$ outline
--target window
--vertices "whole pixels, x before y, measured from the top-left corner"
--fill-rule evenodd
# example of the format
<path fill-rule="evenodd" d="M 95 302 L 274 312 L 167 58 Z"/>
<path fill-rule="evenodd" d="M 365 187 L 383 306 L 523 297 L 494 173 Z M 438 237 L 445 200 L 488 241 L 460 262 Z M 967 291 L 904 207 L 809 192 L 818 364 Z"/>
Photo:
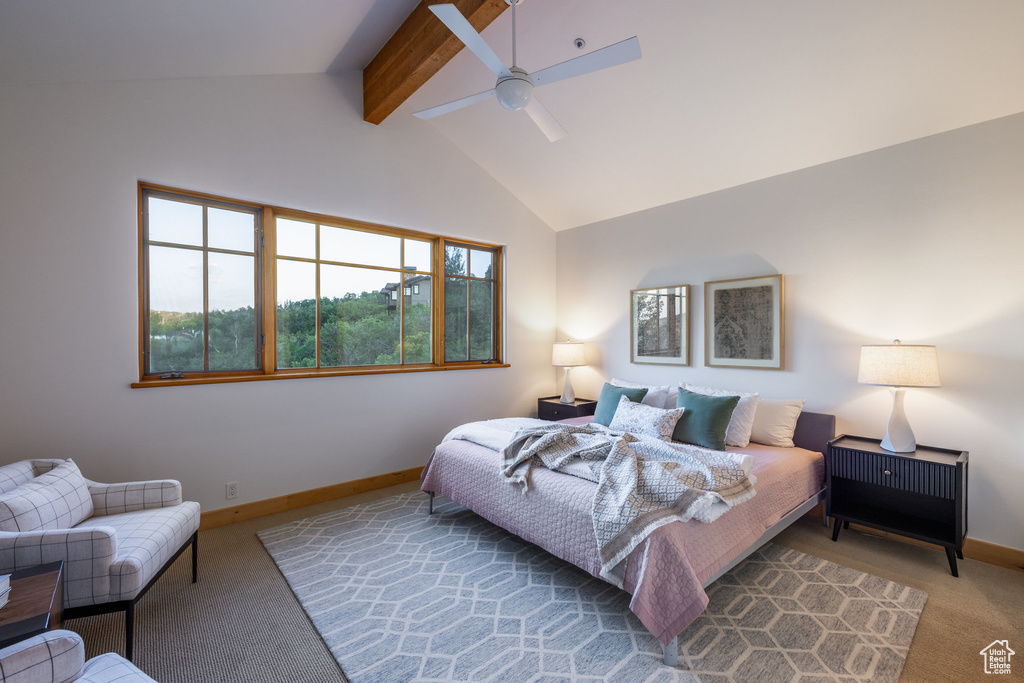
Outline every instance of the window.
<path fill-rule="evenodd" d="M 140 183 L 140 386 L 159 380 L 170 383 L 440 369 L 501 364 L 500 268 L 502 247 L 448 239 L 435 235 L 232 200 Z"/>
<path fill-rule="evenodd" d="M 276 366 L 281 368 L 342 367 L 428 363 L 432 360 L 431 311 L 429 300 L 413 305 L 398 299 L 398 291 L 405 276 L 425 273 L 428 278 L 433 265 L 433 241 L 370 232 L 328 223 L 297 220 L 279 212 L 276 219 L 277 252 L 276 265 L 276 315 L 277 325 Z"/>
<path fill-rule="evenodd" d="M 484 361 L 496 358 L 495 334 L 495 255 L 494 251 L 457 243 L 447 243 L 445 250 L 445 361 Z"/>
<path fill-rule="evenodd" d="M 251 207 L 177 196 L 146 190 L 142 194 L 144 228 L 142 256 L 146 278 L 143 325 L 143 375 L 155 375 L 172 373 L 258 370 L 261 366 L 259 348 L 260 320 L 258 313 L 259 285 L 258 241 L 260 230 L 260 213 Z"/>

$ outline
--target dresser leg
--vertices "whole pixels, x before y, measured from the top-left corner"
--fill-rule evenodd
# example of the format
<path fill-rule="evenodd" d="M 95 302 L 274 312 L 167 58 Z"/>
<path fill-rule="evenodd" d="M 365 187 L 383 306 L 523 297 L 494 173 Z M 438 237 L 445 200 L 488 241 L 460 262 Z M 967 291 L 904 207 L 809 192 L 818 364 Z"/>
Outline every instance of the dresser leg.
<path fill-rule="evenodd" d="M 956 562 L 956 555 L 953 548 L 949 547 L 946 547 L 946 552 L 952 574 L 954 577 L 958 577 L 958 572 Z"/>
<path fill-rule="evenodd" d="M 833 529 L 832 538 L 833 542 L 837 541 L 840 530 L 842 526 L 838 519 L 833 519 Z"/>
<path fill-rule="evenodd" d="M 963 553 L 961 549 L 957 549 L 956 551 L 956 555 L 958 559 L 964 559 L 964 557 Z"/>

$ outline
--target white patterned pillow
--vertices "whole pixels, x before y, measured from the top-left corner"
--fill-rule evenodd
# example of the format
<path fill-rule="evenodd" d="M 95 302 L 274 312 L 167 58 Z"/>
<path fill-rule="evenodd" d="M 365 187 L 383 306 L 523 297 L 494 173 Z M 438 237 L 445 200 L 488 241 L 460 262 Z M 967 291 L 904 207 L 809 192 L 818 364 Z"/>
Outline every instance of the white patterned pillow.
<path fill-rule="evenodd" d="M 691 385 L 681 381 L 680 386 L 691 392 L 708 396 L 739 396 L 739 400 L 731 416 L 727 429 L 725 441 L 727 445 L 744 448 L 749 444 L 754 423 L 759 399 L 759 393 L 744 393 Z"/>
<path fill-rule="evenodd" d="M 0 531 L 15 532 L 70 528 L 91 516 L 94 509 L 88 486 L 75 463 L 69 459 L 53 469 L 0 496 Z"/>
<path fill-rule="evenodd" d="M 613 431 L 629 432 L 638 435 L 643 434 L 667 441 L 671 440 L 676 424 L 684 412 L 683 408 L 665 410 L 630 401 L 627 397 L 623 396 L 620 401 L 609 427 Z"/>

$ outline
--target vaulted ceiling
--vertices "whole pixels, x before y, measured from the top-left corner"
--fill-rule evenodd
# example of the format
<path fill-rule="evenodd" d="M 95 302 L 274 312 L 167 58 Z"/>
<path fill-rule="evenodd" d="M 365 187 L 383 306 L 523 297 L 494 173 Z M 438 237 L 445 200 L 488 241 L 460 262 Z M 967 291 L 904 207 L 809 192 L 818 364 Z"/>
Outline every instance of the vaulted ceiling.
<path fill-rule="evenodd" d="M 556 230 L 575 227 L 988 120 L 1024 111 L 1024 4 L 1018 0 L 775 0 L 524 0 L 518 7 L 518 64 L 530 72 L 635 35 L 642 45 L 643 60 L 540 88 L 536 94 L 570 134 L 560 142 L 550 143 L 522 112 L 507 112 L 493 99 L 418 125 L 435 128 Z M 418 4 L 415 0 L 174 0 L 0 0 L 0 84 L 361 71 Z M 412 112 L 493 87 L 494 75 L 467 50 L 462 50 L 380 125 L 386 127 Z M 502 59 L 511 62 L 511 12 L 504 11 L 481 32 Z M 582 52 L 572 44 L 578 36 L 587 42 Z"/>

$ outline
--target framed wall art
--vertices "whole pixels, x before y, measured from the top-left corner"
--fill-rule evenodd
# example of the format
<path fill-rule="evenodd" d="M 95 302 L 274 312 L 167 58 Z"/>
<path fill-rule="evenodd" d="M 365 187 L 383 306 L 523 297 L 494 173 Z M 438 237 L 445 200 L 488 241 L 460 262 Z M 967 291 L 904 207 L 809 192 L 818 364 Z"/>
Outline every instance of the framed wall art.
<path fill-rule="evenodd" d="M 689 284 L 668 287 L 631 290 L 631 363 L 658 364 L 689 365 Z"/>
<path fill-rule="evenodd" d="M 705 365 L 711 367 L 727 367 L 784 369 L 784 283 L 782 274 L 768 276 L 709 282 L 705 282 Z"/>

